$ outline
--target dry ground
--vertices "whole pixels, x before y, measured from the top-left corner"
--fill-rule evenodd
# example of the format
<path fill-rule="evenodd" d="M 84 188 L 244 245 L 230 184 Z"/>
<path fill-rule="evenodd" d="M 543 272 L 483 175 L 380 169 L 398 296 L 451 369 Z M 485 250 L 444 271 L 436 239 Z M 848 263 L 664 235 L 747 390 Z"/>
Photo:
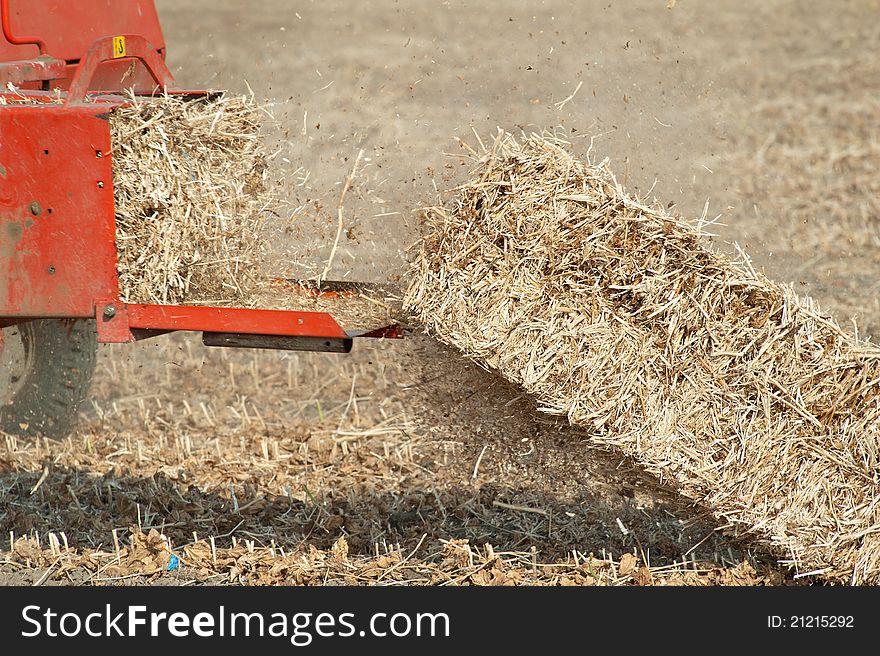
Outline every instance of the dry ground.
<path fill-rule="evenodd" d="M 301 275 L 323 267 L 336 229 L 335 199 L 361 148 L 365 165 L 346 204 L 346 230 L 332 274 L 383 281 L 404 271 L 403 252 L 418 232 L 415 210 L 460 175 L 455 140 L 495 131 L 561 126 L 580 151 L 611 157 L 621 178 L 692 215 L 720 216 L 719 247 L 737 239 L 772 278 L 796 282 L 844 320 L 853 317 L 868 335 L 880 330 L 878 196 L 880 190 L 879 3 L 847 1 L 826 5 L 777 0 L 761 3 L 679 1 L 671 11 L 662 0 L 631 2 L 236 2 L 159 0 L 173 70 L 182 86 L 225 87 L 272 97 L 291 168 L 291 214 L 278 220 L 268 272 Z M 794 581 L 763 555 L 621 459 L 590 447 L 588 436 L 536 415 L 529 399 L 427 338 L 417 335 L 402 342 L 359 344 L 351 356 L 210 351 L 188 336 L 164 338 L 132 347 L 105 348 L 83 428 L 64 444 L 0 444 L 0 580 L 8 582 L 195 582 L 562 583 L 778 583 Z M 164 573 L 169 543 L 148 535 L 153 528 L 165 535 L 184 564 L 176 573 Z"/>

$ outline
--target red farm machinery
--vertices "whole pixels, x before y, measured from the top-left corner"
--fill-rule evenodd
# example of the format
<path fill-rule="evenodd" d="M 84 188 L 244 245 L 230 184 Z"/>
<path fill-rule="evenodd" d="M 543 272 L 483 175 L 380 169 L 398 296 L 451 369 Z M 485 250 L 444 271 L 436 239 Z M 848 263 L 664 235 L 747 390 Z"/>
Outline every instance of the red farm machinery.
<path fill-rule="evenodd" d="M 0 432 L 61 438 L 72 428 L 95 367 L 97 343 L 125 343 L 175 331 L 200 331 L 206 345 L 317 351 L 349 352 L 353 337 L 400 337 L 400 330 L 392 325 L 347 332 L 329 313 L 189 306 L 127 304 L 121 301 L 118 283 L 111 140 L 109 115 L 114 107 L 133 101 L 122 92 L 133 91 L 137 102 L 148 102 L 155 93 L 172 93 L 199 99 L 208 92 L 178 89 L 165 61 L 165 43 L 153 0 L 0 0 L 2 32 L 0 39 L 0 96 L 17 100 L 0 105 L 0 419 Z M 338 296 L 350 292 L 338 284 L 317 293 Z"/>

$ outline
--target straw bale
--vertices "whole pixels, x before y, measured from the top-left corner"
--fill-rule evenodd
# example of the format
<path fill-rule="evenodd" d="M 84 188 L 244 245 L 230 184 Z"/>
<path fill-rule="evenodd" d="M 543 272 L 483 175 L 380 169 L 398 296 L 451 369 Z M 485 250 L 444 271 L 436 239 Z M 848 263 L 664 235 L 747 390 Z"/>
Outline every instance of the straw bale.
<path fill-rule="evenodd" d="M 604 161 L 598 164 L 573 158 L 564 142 L 546 134 L 517 139 L 503 132 L 477 158 L 471 178 L 446 202 L 425 212 L 426 232 L 414 256 L 411 282 L 404 303 L 435 336 L 535 395 L 539 408 L 590 430 L 596 443 L 620 451 L 712 510 L 718 518 L 772 548 L 798 574 L 856 583 L 880 583 L 880 348 L 843 330 L 812 301 L 754 271 L 745 255 L 732 260 L 711 247 L 701 227 L 626 193 Z"/>
<path fill-rule="evenodd" d="M 264 113 L 253 97 L 222 95 L 192 101 L 165 94 L 151 100 L 117 108 L 111 115 L 113 171 L 119 278 L 122 299 L 127 302 L 153 303 L 228 304 L 248 299 L 250 286 L 256 281 L 254 267 L 264 249 L 259 232 L 266 217 L 275 209 L 277 200 L 270 191 L 266 150 L 260 131 Z"/>

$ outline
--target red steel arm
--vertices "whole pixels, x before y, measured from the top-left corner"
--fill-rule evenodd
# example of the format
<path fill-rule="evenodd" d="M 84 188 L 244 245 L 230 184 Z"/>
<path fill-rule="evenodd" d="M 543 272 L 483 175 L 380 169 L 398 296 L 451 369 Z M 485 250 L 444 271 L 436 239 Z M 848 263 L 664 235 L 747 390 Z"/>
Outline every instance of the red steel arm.
<path fill-rule="evenodd" d="M 329 314 L 317 312 L 300 312 L 200 306 L 177 306 L 128 304 L 127 311 L 129 328 L 174 331 L 178 330 L 286 336 L 307 336 L 337 338 L 347 338 L 347 334 Z"/>
<path fill-rule="evenodd" d="M 88 91 L 95 72 L 101 63 L 124 58 L 135 58 L 142 62 L 159 87 L 164 88 L 173 87 L 175 83 L 174 79 L 162 57 L 143 36 L 135 35 L 121 35 L 116 37 L 107 37 L 99 39 L 94 43 L 80 63 L 68 91 L 67 101 L 68 105 L 82 102 Z M 123 55 L 113 49 L 115 39 L 122 39 L 124 46 Z"/>

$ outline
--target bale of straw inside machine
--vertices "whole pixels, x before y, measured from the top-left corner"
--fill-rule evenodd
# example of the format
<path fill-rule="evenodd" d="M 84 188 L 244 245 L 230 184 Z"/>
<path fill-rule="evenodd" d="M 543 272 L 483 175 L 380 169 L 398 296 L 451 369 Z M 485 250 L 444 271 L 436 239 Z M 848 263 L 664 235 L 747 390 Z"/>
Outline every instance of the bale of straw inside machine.
<path fill-rule="evenodd" d="M 835 580 L 880 583 L 880 349 L 845 332 L 813 302 L 755 272 L 745 256 L 735 260 L 715 252 L 697 226 L 625 193 L 604 162 L 597 165 L 571 156 L 564 143 L 543 135 L 517 140 L 504 133 L 481 155 L 469 181 L 449 201 L 426 212 L 426 232 L 413 260 L 413 278 L 404 302 L 433 334 L 532 393 L 540 409 L 591 431 L 597 444 L 617 449 L 712 510 L 724 523 L 746 530 L 799 572 Z"/>
<path fill-rule="evenodd" d="M 226 304 L 246 301 L 255 278 L 253 271 L 262 251 L 260 228 L 275 204 L 268 181 L 266 148 L 260 133 L 264 110 L 250 97 L 220 96 L 191 101 L 166 94 L 146 102 L 137 102 L 114 110 L 111 117 L 113 172 L 119 276 L 122 299 L 128 302 L 171 304 L 175 303 Z"/>

